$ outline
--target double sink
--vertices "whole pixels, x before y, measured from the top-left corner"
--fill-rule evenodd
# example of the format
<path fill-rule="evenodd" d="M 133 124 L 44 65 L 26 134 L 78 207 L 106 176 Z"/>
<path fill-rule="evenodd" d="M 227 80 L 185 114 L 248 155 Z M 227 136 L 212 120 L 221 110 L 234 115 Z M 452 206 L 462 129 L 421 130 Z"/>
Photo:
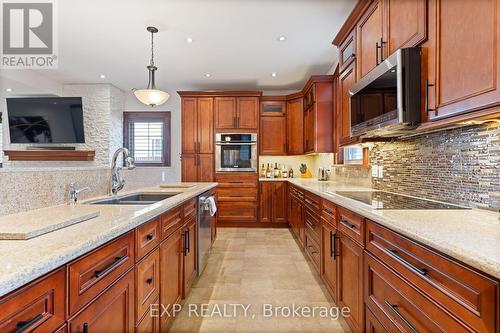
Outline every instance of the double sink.
<path fill-rule="evenodd" d="M 167 199 L 181 193 L 163 193 L 159 194 L 155 193 L 134 193 L 119 197 L 108 198 L 87 202 L 87 204 L 98 205 L 147 205 L 151 204 Z"/>

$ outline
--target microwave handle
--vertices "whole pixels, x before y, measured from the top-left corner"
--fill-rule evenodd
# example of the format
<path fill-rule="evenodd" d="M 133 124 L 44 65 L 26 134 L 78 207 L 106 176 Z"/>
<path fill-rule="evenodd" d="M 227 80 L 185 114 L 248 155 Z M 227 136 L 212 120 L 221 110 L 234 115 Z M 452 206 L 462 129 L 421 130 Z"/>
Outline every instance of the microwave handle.
<path fill-rule="evenodd" d="M 428 115 L 429 113 L 429 111 L 435 111 L 435 109 L 429 109 L 428 104 L 428 93 L 429 87 L 433 87 L 435 85 L 429 83 L 428 80 L 425 80 L 425 102 L 424 100 L 425 106 L 425 114 Z"/>

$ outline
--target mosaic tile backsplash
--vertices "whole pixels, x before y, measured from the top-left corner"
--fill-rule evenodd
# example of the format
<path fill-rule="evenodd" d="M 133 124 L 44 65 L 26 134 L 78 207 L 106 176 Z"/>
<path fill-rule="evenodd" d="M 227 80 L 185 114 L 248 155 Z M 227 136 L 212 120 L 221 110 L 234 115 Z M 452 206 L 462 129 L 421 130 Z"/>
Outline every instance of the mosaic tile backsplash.
<path fill-rule="evenodd" d="M 383 178 L 372 178 L 373 188 L 390 191 L 474 207 L 490 209 L 496 211 L 500 211 L 500 124 L 466 127 L 422 135 L 417 137 L 402 139 L 393 142 L 379 143 L 370 151 L 370 161 L 372 165 L 383 165 Z"/>

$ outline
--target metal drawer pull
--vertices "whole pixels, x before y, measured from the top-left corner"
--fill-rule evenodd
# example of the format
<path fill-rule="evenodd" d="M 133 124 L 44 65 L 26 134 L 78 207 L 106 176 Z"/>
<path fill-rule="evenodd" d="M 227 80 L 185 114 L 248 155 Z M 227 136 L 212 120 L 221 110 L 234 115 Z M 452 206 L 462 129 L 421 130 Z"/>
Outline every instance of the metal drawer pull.
<path fill-rule="evenodd" d="M 88 323 L 85 322 L 83 325 L 83 333 L 88 333 L 89 331 L 89 327 Z"/>
<path fill-rule="evenodd" d="M 341 218 L 341 223 L 342 223 L 347 226 L 351 228 L 351 229 L 355 229 L 356 227 L 356 225 L 354 224 L 349 223 L 349 221 L 347 219 L 343 218 Z"/>
<path fill-rule="evenodd" d="M 108 266 L 105 268 L 101 270 L 97 270 L 94 272 L 95 278 L 99 278 L 104 275 L 111 271 L 122 263 L 123 260 L 127 258 L 127 255 L 122 255 L 124 256 L 115 257 L 113 262 Z"/>
<path fill-rule="evenodd" d="M 19 328 L 13 333 L 20 333 L 24 332 L 31 326 L 35 323 L 43 318 L 43 314 L 38 314 L 30 320 L 26 321 L 19 321 L 16 326 Z"/>
<path fill-rule="evenodd" d="M 330 215 L 333 215 L 333 211 L 329 209 L 325 208 L 324 211 L 325 212 Z"/>
<path fill-rule="evenodd" d="M 333 243 L 335 242 L 334 235 L 333 231 L 330 231 L 330 257 L 331 257 L 335 258 L 334 254 Z"/>
<path fill-rule="evenodd" d="M 415 333 L 418 333 L 418 329 L 417 331 L 414 326 L 399 312 L 397 308 L 399 306 L 391 304 L 389 301 L 385 300 L 385 304 L 392 310 L 401 321 L 403 321 L 410 330 Z"/>
<path fill-rule="evenodd" d="M 146 283 L 149 284 L 151 284 L 153 282 L 153 278 L 151 277 L 150 277 L 146 279 Z"/>
<path fill-rule="evenodd" d="M 149 233 L 146 237 L 147 240 L 150 241 L 154 238 L 154 235 L 151 233 Z"/>
<path fill-rule="evenodd" d="M 424 275 L 424 276 L 428 274 L 428 270 L 424 268 L 421 268 L 417 267 L 409 262 L 399 255 L 398 251 L 396 250 L 389 250 L 390 253 L 399 261 L 408 266 L 412 269 L 419 273 L 419 274 Z"/>

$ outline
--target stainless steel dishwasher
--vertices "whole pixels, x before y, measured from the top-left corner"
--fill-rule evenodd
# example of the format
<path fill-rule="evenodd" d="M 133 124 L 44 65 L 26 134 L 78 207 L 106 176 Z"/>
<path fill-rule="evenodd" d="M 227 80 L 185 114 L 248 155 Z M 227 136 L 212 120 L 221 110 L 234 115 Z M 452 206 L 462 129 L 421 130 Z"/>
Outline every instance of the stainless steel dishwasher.
<path fill-rule="evenodd" d="M 197 270 L 199 276 L 202 273 L 206 265 L 212 243 L 211 238 L 211 224 L 212 218 L 216 211 L 215 200 L 213 192 L 208 191 L 199 196 L 198 203 L 198 214 L 197 237 L 197 247 L 198 251 L 197 266 Z M 213 200 L 213 205 L 211 210 L 210 204 L 211 206 L 210 200 Z"/>

